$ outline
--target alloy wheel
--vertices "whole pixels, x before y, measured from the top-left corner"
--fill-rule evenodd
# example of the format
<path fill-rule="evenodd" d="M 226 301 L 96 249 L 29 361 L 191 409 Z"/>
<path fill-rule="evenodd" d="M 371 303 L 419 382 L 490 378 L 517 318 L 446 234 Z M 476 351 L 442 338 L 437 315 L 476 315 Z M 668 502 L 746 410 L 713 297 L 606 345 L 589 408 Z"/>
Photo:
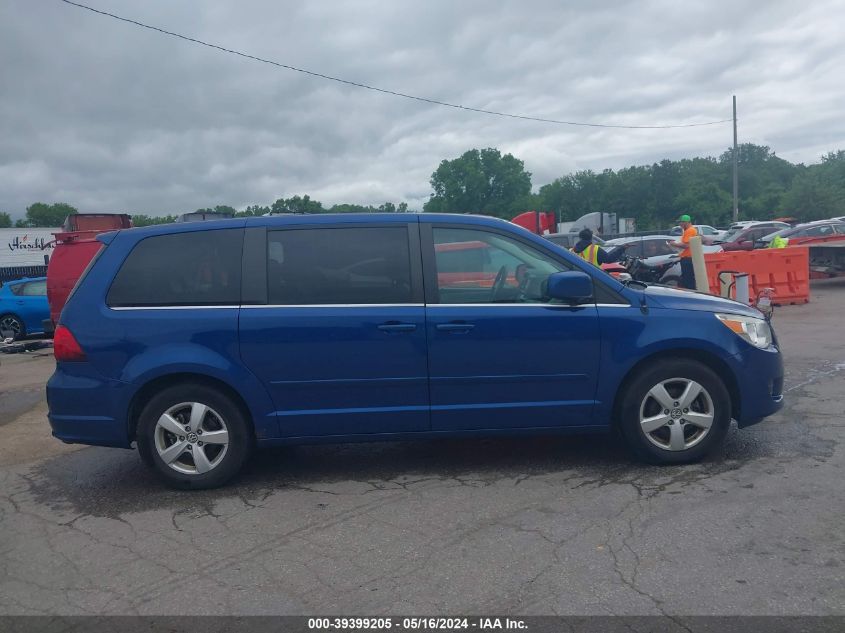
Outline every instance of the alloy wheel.
<path fill-rule="evenodd" d="M 19 319 L 11 315 L 7 315 L 0 320 L 0 332 L 9 331 L 13 332 L 13 338 L 17 339 L 21 336 L 22 330 L 22 325 Z"/>
<path fill-rule="evenodd" d="M 225 421 L 221 415 L 207 405 L 197 402 L 186 402 L 172 406 L 159 417 L 154 432 L 154 444 L 159 456 L 165 464 L 177 472 L 192 475 L 199 475 L 211 471 L 223 461 L 229 446 L 229 432 Z"/>
<path fill-rule="evenodd" d="M 713 400 L 705 388 L 696 381 L 680 377 L 664 380 L 652 387 L 643 398 L 640 408 L 639 418 L 642 431 L 649 442 L 662 449 L 670 451 L 681 451 L 691 448 L 702 441 L 709 433 L 713 425 L 715 414 Z"/>

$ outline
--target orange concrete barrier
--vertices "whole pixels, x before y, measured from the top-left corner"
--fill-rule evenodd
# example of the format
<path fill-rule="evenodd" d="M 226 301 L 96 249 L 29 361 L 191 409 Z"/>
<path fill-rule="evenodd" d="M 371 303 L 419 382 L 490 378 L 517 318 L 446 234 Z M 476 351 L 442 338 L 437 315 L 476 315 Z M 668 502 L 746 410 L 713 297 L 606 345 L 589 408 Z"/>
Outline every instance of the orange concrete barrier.
<path fill-rule="evenodd" d="M 719 273 L 725 271 L 746 272 L 749 276 L 749 291 L 752 302 L 763 288 L 773 288 L 775 292 L 772 299 L 773 305 L 800 304 L 809 302 L 810 295 L 809 276 L 809 253 L 806 245 L 775 249 L 760 249 L 749 251 L 728 251 L 704 255 L 711 294 L 718 295 L 720 291 L 719 284 Z"/>

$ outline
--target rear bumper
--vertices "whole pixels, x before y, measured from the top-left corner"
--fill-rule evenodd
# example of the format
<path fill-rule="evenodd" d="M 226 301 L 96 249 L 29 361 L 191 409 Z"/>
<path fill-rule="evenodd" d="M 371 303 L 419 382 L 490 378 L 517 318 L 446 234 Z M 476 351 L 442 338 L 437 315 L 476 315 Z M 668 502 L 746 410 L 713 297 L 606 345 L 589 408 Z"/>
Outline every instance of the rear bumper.
<path fill-rule="evenodd" d="M 784 406 L 783 383 L 784 372 L 782 355 L 776 345 L 764 350 L 752 348 L 734 357 L 737 364 L 735 370 L 739 392 L 739 409 L 736 415 L 738 426 L 742 428 L 758 423 L 779 411 Z"/>
<path fill-rule="evenodd" d="M 79 363 L 70 374 L 59 364 L 47 384 L 48 417 L 54 436 L 65 442 L 104 446 L 130 448 L 126 415 L 128 400 L 126 396 L 127 384 L 103 378 Z"/>

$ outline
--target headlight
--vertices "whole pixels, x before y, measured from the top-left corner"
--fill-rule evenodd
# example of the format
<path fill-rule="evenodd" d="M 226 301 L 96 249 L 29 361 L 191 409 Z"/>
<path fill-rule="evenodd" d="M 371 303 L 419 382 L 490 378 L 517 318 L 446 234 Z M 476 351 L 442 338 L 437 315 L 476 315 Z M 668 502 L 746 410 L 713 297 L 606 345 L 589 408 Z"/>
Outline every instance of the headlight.
<path fill-rule="evenodd" d="M 748 316 L 718 313 L 714 315 L 727 327 L 742 338 L 754 346 L 762 349 L 771 345 L 772 341 L 772 333 L 768 322 L 763 319 Z"/>

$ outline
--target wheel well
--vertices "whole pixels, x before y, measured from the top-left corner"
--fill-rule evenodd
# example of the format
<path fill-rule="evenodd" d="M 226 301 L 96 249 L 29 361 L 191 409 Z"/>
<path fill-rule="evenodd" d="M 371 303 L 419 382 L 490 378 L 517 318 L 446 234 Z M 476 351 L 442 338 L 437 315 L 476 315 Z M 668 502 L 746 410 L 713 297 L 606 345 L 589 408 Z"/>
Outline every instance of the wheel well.
<path fill-rule="evenodd" d="M 726 363 L 713 354 L 704 351 L 692 349 L 676 349 L 656 353 L 641 360 L 632 367 L 627 373 L 615 395 L 613 409 L 613 416 L 614 424 L 619 418 L 620 408 L 623 396 L 628 386 L 635 376 L 647 366 L 662 360 L 673 359 L 694 360 L 708 367 L 722 380 L 729 394 L 731 401 L 731 418 L 738 418 L 740 414 L 740 397 L 739 388 L 734 373 Z"/>
<path fill-rule="evenodd" d="M 207 385 L 227 395 L 240 409 L 251 428 L 253 437 L 255 436 L 254 423 L 249 409 L 246 403 L 238 392 L 225 382 L 202 374 L 183 373 L 161 376 L 146 383 L 133 397 L 128 410 L 128 434 L 130 441 L 135 441 L 138 419 L 143 408 L 154 394 L 164 388 L 180 384 L 190 383 Z"/>

